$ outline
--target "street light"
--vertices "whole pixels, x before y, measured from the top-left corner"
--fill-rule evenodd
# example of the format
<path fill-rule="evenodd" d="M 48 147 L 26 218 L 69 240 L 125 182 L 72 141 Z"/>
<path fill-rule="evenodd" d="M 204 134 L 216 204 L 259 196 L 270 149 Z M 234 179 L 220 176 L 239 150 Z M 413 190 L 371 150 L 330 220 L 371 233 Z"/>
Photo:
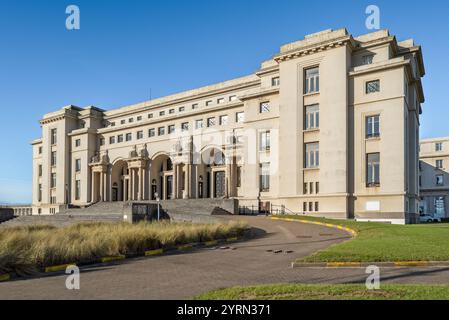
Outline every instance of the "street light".
<path fill-rule="evenodd" d="M 154 196 L 156 197 L 157 205 L 157 220 L 160 221 L 160 200 L 159 196 L 157 192 L 155 192 Z"/>

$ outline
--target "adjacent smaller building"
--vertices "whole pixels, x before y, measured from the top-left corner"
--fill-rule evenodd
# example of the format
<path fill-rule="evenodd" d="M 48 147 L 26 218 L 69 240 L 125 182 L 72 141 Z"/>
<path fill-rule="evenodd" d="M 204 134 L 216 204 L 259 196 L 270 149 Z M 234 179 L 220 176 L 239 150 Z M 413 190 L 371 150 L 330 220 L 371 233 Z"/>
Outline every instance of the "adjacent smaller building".
<path fill-rule="evenodd" d="M 436 217 L 443 218 L 449 217 L 449 137 L 436 138 L 421 140 L 420 145 L 420 156 L 419 169 L 420 175 L 419 179 L 420 193 L 420 214 L 428 214 Z"/>

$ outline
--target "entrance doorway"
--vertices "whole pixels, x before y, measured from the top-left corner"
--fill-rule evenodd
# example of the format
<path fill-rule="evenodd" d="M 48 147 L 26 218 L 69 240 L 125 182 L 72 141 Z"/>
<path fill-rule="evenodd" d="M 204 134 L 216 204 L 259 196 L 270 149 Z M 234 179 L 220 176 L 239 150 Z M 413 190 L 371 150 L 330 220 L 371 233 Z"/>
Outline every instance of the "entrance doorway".
<path fill-rule="evenodd" d="M 215 184 L 214 189 L 214 198 L 220 198 L 225 197 L 225 180 L 226 178 L 225 171 L 218 171 L 214 173 L 214 180 Z"/>

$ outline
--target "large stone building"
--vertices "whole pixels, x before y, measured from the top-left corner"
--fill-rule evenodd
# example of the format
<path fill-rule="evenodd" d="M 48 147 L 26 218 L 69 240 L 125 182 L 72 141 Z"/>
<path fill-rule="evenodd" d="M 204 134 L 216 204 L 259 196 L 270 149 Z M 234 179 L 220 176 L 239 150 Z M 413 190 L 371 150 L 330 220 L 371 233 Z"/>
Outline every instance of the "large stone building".
<path fill-rule="evenodd" d="M 54 214 L 67 205 L 84 206 L 101 201 L 151 200 L 158 196 L 163 199 L 198 198 L 238 198 L 239 205 L 251 208 L 283 207 L 286 211 L 326 217 L 410 223 L 415 222 L 419 208 L 418 167 L 419 117 L 424 99 L 420 78 L 425 74 L 421 49 L 413 40 L 398 42 L 386 29 L 353 38 L 345 29 L 324 31 L 306 36 L 303 40 L 283 45 L 271 59 L 262 63 L 260 69 L 248 76 L 108 111 L 93 107 L 82 108 L 69 106 L 45 115 L 41 121 L 42 138 L 33 142 L 33 208 L 35 214 Z"/>
<path fill-rule="evenodd" d="M 444 138 L 423 139 L 420 144 L 420 161 L 419 165 L 420 171 L 420 195 L 421 199 L 420 210 L 421 213 L 441 218 L 449 217 L 449 137 Z"/>

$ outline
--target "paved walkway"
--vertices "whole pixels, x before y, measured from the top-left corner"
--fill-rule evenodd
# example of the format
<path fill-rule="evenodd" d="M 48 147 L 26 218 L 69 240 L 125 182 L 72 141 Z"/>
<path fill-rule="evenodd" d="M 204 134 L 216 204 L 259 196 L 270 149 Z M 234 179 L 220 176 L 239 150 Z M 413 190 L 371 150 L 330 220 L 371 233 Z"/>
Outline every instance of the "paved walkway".
<path fill-rule="evenodd" d="M 232 249 L 205 249 L 179 254 L 150 258 L 135 259 L 114 265 L 89 267 L 81 270 L 81 291 L 70 291 L 65 288 L 65 275 L 0 283 L 0 299 L 189 299 L 195 295 L 215 289 L 241 285 L 249 285 L 275 283 L 338 283 L 365 282 L 366 276 L 363 269 L 357 269 L 291 268 L 290 263 L 297 258 L 303 257 L 336 243 L 347 240 L 349 236 L 343 231 L 314 225 L 291 222 L 273 221 L 263 217 L 240 217 L 259 230 L 259 237 L 248 241 L 231 245 Z M 405 269 L 386 269 L 381 271 L 382 281 L 395 282 L 449 283 L 449 270 L 444 268 L 434 268 L 418 269 L 409 268 Z M 282 253 L 267 252 L 269 250 L 283 250 Z"/>

